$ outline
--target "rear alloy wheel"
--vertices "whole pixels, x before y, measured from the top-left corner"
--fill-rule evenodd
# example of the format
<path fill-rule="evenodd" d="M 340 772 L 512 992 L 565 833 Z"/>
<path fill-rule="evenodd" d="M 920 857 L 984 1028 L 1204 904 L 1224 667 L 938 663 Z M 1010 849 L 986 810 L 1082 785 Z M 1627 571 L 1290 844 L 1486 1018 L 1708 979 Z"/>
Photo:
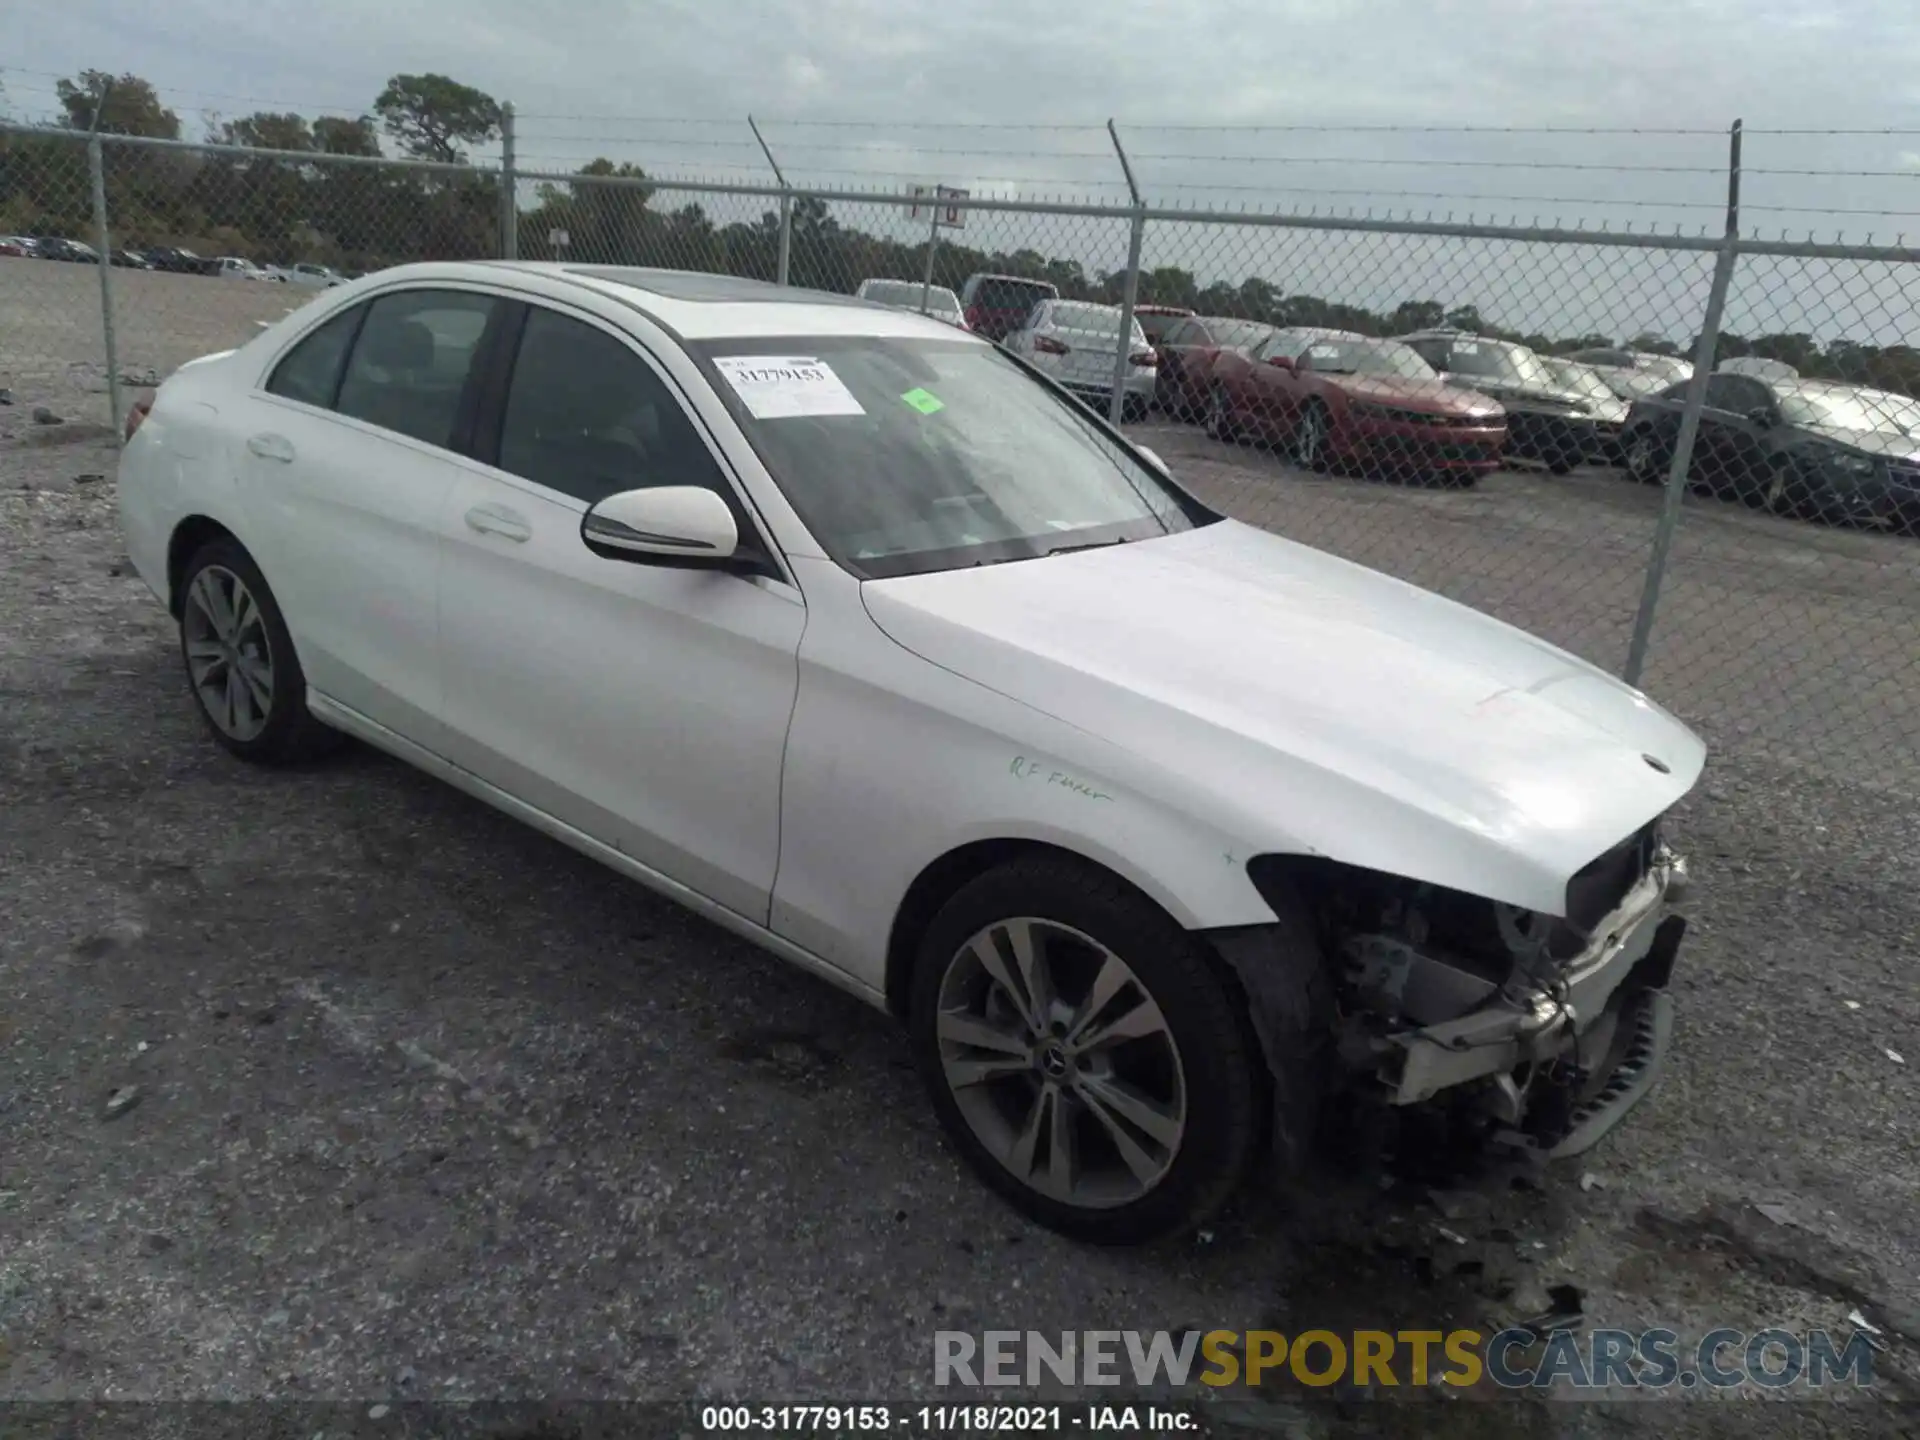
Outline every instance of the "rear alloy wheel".
<path fill-rule="evenodd" d="M 1327 442 L 1330 429 L 1330 418 L 1325 407 L 1317 402 L 1310 402 L 1304 409 L 1296 426 L 1293 447 L 1293 459 L 1300 468 L 1315 472 L 1325 467 Z"/>
<path fill-rule="evenodd" d="M 181 578 L 180 607 L 181 651 L 193 697 L 216 740 L 240 758 L 266 763 L 290 763 L 312 758 L 338 746 L 345 738 L 314 719 L 306 708 L 306 684 L 287 627 L 263 575 L 243 546 L 228 536 L 207 543 L 191 558 Z"/>
<path fill-rule="evenodd" d="M 1231 400 L 1224 386 L 1217 382 L 1210 388 L 1205 430 L 1213 439 L 1230 443 L 1238 438 L 1238 428 L 1232 413 Z"/>
<path fill-rule="evenodd" d="M 948 1136 L 985 1182 L 1034 1219 L 1064 1234 L 1101 1243 L 1138 1243 L 1202 1223 L 1239 1187 L 1258 1151 L 1267 1098 L 1257 1047 L 1227 985 L 1197 940 L 1120 881 L 1064 857 L 1037 857 L 1004 865 L 966 885 L 936 916 L 920 946 L 910 1018 L 916 1061 Z"/>

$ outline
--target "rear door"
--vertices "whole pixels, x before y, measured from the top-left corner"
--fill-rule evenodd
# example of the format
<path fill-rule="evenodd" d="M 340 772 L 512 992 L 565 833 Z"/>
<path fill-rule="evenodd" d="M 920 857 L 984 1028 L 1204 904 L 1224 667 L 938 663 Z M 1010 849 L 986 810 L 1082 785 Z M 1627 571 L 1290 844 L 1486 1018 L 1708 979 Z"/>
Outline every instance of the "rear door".
<path fill-rule="evenodd" d="M 579 532 L 589 505 L 617 491 L 661 485 L 703 485 L 726 499 L 744 542 L 772 551 L 700 421 L 689 413 L 671 376 L 641 345 L 586 313 L 529 302 L 489 381 L 472 451 L 441 499 L 440 647 L 450 759 L 521 800 L 760 924 L 767 921 L 778 854 L 781 763 L 797 685 L 797 651 L 806 616 L 800 595 L 776 564 L 753 576 L 605 559 L 587 551 Z"/>
<path fill-rule="evenodd" d="M 280 356 L 256 396 L 240 462 L 255 555 L 282 605 L 311 688 L 427 748 L 438 747 L 440 702 L 437 655 L 438 516 L 461 464 L 451 452 L 471 423 L 477 358 L 488 329 L 503 314 L 505 302 L 482 292 L 438 287 L 395 290 L 336 314 Z"/>

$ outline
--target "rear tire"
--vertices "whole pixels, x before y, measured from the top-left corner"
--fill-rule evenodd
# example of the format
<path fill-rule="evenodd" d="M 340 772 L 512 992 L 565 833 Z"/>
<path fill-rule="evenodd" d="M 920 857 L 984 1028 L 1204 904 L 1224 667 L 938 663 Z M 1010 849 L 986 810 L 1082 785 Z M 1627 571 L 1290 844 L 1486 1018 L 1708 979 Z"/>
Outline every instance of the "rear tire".
<path fill-rule="evenodd" d="M 265 578 L 244 546 L 229 536 L 204 544 L 190 559 L 181 576 L 180 652 L 197 709 L 216 741 L 239 758 L 260 764 L 287 765 L 315 759 L 340 747 L 347 737 L 321 723 L 308 712 L 306 681 L 280 608 Z"/>
<path fill-rule="evenodd" d="M 1034 1221 L 1077 1239 L 1104 1244 L 1136 1244 L 1193 1228 L 1215 1214 L 1244 1182 L 1261 1151 L 1270 1085 L 1240 997 L 1204 944 L 1118 878 L 1069 856 L 1042 855 L 1013 860 L 965 885 L 938 912 L 920 942 L 909 1012 L 910 1040 L 920 1073 L 950 1141 L 987 1185 Z"/>
<path fill-rule="evenodd" d="M 1666 471 L 1671 462 L 1671 453 L 1655 436 L 1651 430 L 1643 428 L 1623 437 L 1622 444 L 1624 467 L 1629 478 L 1641 484 L 1664 484 L 1666 477 Z"/>

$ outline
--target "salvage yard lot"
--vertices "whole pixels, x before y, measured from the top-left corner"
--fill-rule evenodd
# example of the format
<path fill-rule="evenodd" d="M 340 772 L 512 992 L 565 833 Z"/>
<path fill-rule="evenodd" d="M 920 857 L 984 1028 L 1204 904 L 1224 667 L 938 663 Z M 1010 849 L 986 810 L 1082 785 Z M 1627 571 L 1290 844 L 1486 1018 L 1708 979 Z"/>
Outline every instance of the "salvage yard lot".
<path fill-rule="evenodd" d="M 1487 1180 L 1465 1195 L 1338 1176 L 1306 1194 L 1254 1195 L 1202 1238 L 1137 1253 L 1092 1252 L 1020 1223 L 947 1156 L 897 1035 L 884 1019 L 475 802 L 364 749 L 302 773 L 261 773 L 230 760 L 200 731 L 160 608 L 125 569 L 112 506 L 113 451 L 82 427 L 32 427 L 31 406 L 105 413 L 66 364 L 85 360 L 87 267 L 0 261 L 0 315 L 65 305 L 74 351 L 52 321 L 23 322 L 38 369 L 0 355 L 20 402 L 0 422 L 0 896 L 0 1394 L 121 1396 L 899 1398 L 928 1392 L 935 1329 L 1494 1327 L 1545 1311 L 1548 1285 L 1579 1286 L 1590 1325 L 1842 1329 L 1856 1307 L 1889 1332 L 1880 1388 L 1920 1397 L 1920 1256 L 1912 1223 L 1920 919 L 1915 542 L 1822 530 L 1712 505 L 1689 506 L 1648 685 L 1716 745 L 1707 777 L 1677 821 L 1696 874 L 1672 1068 L 1657 1094 L 1600 1151 L 1528 1188 Z M 1297 474 L 1265 454 L 1159 424 L 1139 431 L 1202 496 L 1232 513 L 1473 602 L 1613 667 L 1623 656 L 1659 497 L 1602 473 L 1495 476 L 1464 495 Z M 165 370 L 295 303 L 277 286 L 134 274 L 121 364 Z M 1533 1410 L 1513 1433 L 1590 1433 L 1578 1406 Z M 1849 1429 L 1883 1434 L 1885 1417 L 1856 1406 Z M 108 1120 L 106 1096 L 131 1085 L 138 1103 Z M 1685 1433 L 1670 1416 L 1645 1416 L 1648 1432 Z"/>

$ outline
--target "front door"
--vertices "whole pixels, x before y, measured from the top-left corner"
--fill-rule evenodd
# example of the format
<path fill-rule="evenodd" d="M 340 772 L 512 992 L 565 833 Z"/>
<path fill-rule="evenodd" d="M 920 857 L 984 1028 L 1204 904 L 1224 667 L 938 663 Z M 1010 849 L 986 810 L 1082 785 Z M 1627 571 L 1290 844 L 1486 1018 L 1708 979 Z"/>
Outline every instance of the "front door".
<path fill-rule="evenodd" d="M 600 558 L 581 543 L 580 522 L 590 503 L 617 491 L 657 485 L 708 485 L 728 500 L 745 537 L 754 533 L 725 471 L 667 379 L 631 342 L 589 318 L 530 306 L 501 406 L 481 416 L 475 459 L 464 466 L 441 506 L 440 645 L 449 759 L 508 792 L 757 923 L 766 924 L 778 858 L 781 763 L 797 685 L 797 651 L 806 616 L 798 591 L 784 581 Z"/>

